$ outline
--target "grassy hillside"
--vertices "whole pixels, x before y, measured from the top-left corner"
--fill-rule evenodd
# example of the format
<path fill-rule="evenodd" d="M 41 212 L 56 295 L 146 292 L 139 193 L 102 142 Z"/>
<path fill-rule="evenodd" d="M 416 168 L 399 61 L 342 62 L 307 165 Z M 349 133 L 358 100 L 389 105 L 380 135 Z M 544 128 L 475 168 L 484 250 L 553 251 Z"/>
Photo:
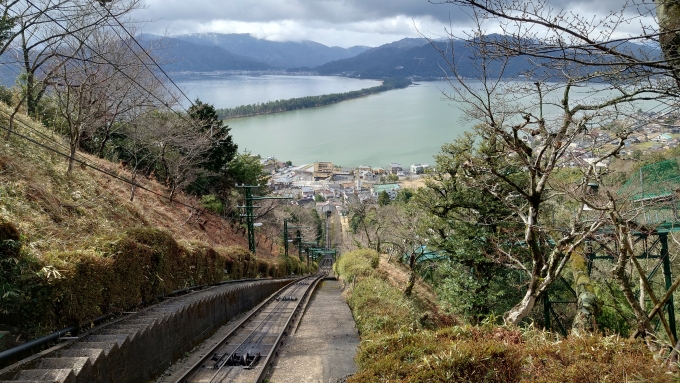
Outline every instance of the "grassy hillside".
<path fill-rule="evenodd" d="M 497 326 L 490 321 L 480 326 L 458 325 L 459 321 L 442 317 L 426 302 L 432 302 L 425 286 L 420 286 L 413 298 L 406 298 L 403 293 L 405 271 L 398 265 L 388 263 L 373 250 L 358 250 L 343 255 L 334 267 L 345 283 L 347 300 L 353 312 L 361 337 L 361 344 L 357 359 L 359 370 L 348 382 L 610 382 L 618 381 L 637 382 L 676 382 L 677 375 L 668 373 L 641 341 L 612 336 L 595 335 L 563 339 L 552 333 L 538 330 L 532 327 L 524 328 Z"/>
<path fill-rule="evenodd" d="M 142 180 L 141 185 L 149 191 L 137 189 L 134 200 L 130 202 L 130 185 L 98 171 L 94 168 L 126 178 L 126 172 L 121 166 L 84 154 L 78 156 L 90 166 L 78 166 L 71 176 L 66 176 L 67 163 L 64 156 L 36 144 L 33 140 L 65 154 L 63 139 L 25 117 L 20 117 L 15 126 L 16 133 L 5 139 L 6 130 L 0 130 L 0 323 L 18 328 L 27 338 L 69 325 L 86 321 L 100 315 L 122 311 L 179 288 L 245 277 L 281 276 L 305 271 L 297 259 L 278 257 L 278 246 L 263 237 L 258 239 L 258 259 L 248 253 L 245 232 L 239 225 L 192 207 L 200 207 L 200 201 L 181 194 L 172 202 L 162 196 L 168 193 L 162 185 L 150 180 Z M 0 127 L 8 127 L 8 110 L 0 105 Z"/>

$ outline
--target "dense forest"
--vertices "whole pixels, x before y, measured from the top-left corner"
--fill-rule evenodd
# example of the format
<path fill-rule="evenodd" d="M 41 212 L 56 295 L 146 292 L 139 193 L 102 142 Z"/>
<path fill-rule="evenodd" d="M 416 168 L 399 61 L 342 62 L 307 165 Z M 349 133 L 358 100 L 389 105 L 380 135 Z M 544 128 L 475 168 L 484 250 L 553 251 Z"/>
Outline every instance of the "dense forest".
<path fill-rule="evenodd" d="M 220 119 L 233 118 L 275 113 L 293 110 L 309 108 L 327 105 L 389 90 L 405 88 L 412 84 L 411 80 L 399 78 L 385 79 L 381 85 L 354 91 L 296 98 L 239 106 L 234 108 L 218 109 L 217 114 Z"/>

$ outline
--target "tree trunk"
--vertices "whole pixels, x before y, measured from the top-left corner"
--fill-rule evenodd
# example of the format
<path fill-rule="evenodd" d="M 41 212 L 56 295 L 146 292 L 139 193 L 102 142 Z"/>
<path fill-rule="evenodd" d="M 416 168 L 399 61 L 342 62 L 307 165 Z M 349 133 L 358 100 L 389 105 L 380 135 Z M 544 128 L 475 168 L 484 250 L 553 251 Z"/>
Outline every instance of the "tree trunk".
<path fill-rule="evenodd" d="M 80 133 L 82 129 L 79 125 L 77 127 L 70 123 L 70 135 L 71 133 L 70 142 L 70 155 L 68 160 L 68 164 L 67 173 L 69 176 L 72 173 L 74 160 L 75 160 L 75 156 L 79 143 Z M 74 129 L 78 129 L 75 132 Z"/>
<path fill-rule="evenodd" d="M 572 327 L 572 333 L 576 335 L 581 335 L 593 332 L 597 330 L 596 316 L 598 315 L 600 310 L 599 303 L 594 291 L 588 271 L 588 263 L 579 248 L 572 254 L 571 261 L 572 271 L 575 283 L 575 289 L 577 296 L 577 310 Z"/>
<path fill-rule="evenodd" d="M 406 288 L 404 292 L 404 296 L 410 297 L 415 283 L 416 277 L 414 267 L 415 269 L 415 265 L 416 255 L 413 251 L 410 255 L 409 260 L 409 268 L 410 270 L 409 277 Z"/>
<path fill-rule="evenodd" d="M 23 103 L 27 96 L 23 95 L 15 107 L 10 117 L 9 122 L 9 127 L 7 133 L 5 137 L 5 140 L 9 140 L 13 131 L 14 120 L 16 115 Z"/>
<path fill-rule="evenodd" d="M 533 308 L 537 300 L 541 293 L 538 288 L 530 288 L 527 292 L 523 298 L 521 302 L 514 306 L 514 307 L 504 314 L 503 318 L 505 324 L 510 325 L 518 325 L 521 320 L 528 315 Z"/>
<path fill-rule="evenodd" d="M 626 299 L 636 318 L 638 333 L 647 340 L 648 347 L 654 352 L 658 347 L 648 341 L 648 336 L 653 334 L 653 328 L 645 310 L 641 307 L 632 290 L 627 276 L 625 272 L 625 269 L 630 257 L 635 255 L 629 253 L 628 247 L 624 245 L 620 249 L 617 255 L 617 262 L 612 272 L 615 279 L 622 291 Z M 625 228 L 620 227 L 617 229 L 620 242 L 627 241 L 629 233 Z"/>
<path fill-rule="evenodd" d="M 656 0 L 656 12 L 661 34 L 659 38 L 660 45 L 665 58 L 674 68 L 673 74 L 677 83 L 680 87 L 680 0 Z"/>

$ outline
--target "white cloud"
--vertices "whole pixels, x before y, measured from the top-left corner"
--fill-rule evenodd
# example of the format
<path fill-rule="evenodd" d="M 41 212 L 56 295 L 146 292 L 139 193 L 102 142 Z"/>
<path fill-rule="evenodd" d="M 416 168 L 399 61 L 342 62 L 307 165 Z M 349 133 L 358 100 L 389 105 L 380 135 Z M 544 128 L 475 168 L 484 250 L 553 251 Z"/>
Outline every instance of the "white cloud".
<path fill-rule="evenodd" d="M 387 1 L 361 0 L 231 0 L 224 2 L 209 0 L 142 0 L 147 8 L 138 12 L 136 16 L 144 20 L 156 20 L 146 24 L 145 31 L 152 33 L 165 33 L 176 34 L 200 32 L 239 33 L 249 33 L 259 38 L 281 41 L 294 40 L 313 40 L 324 44 L 347 47 L 355 45 L 375 46 L 407 37 L 420 37 L 419 32 L 429 37 L 443 37 L 447 28 L 457 36 L 464 36 L 464 31 L 469 30 L 471 23 L 470 10 L 460 9 L 452 4 L 433 4 L 425 0 L 393 0 Z M 595 2 L 571 2 L 564 0 L 553 0 L 550 5 L 585 15 L 604 15 L 622 6 L 619 0 L 606 0 Z M 634 22 L 623 24 L 615 37 L 623 37 L 639 32 L 639 19 Z M 497 33 L 502 32 L 496 23 L 487 23 L 487 33 Z M 654 23 L 650 17 L 643 21 Z"/>

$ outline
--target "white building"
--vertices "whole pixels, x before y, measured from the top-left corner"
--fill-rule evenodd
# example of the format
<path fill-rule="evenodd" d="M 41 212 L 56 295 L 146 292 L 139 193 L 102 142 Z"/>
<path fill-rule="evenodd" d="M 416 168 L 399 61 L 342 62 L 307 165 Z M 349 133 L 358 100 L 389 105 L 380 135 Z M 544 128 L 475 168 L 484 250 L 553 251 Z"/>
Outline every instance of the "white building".
<path fill-rule="evenodd" d="M 312 187 L 304 186 L 301 189 L 301 198 L 305 199 L 306 198 L 314 198 L 315 194 L 315 192 L 313 188 Z"/>

